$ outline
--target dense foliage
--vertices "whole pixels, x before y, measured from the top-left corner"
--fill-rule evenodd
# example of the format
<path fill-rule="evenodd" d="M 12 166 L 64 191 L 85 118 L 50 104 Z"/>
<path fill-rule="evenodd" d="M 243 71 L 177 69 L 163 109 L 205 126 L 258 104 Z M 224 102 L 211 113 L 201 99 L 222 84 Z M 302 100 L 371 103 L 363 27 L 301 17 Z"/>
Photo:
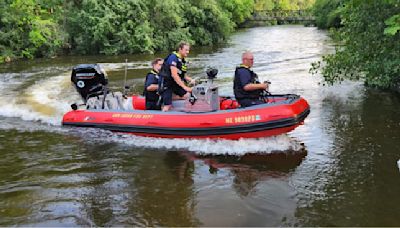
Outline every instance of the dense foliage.
<path fill-rule="evenodd" d="M 315 0 L 255 0 L 255 5 L 254 9 L 257 11 L 266 10 L 305 10 L 311 8 L 314 4 Z"/>
<path fill-rule="evenodd" d="M 151 53 L 156 51 L 173 49 L 179 41 L 184 40 L 197 45 L 210 45 L 224 41 L 234 29 L 252 15 L 254 10 L 289 10 L 308 9 L 316 0 L 157 0 L 0 0 L 0 63 L 20 58 L 49 57 L 62 53 L 91 54 L 126 54 L 144 52 Z"/>
<path fill-rule="evenodd" d="M 382 88 L 388 88 L 398 84 L 400 80 L 400 0 L 346 0 L 343 5 L 338 6 L 340 9 L 340 16 L 341 24 L 336 33 L 338 41 L 340 45 L 336 48 L 336 54 L 328 55 L 323 58 L 324 64 L 322 71 L 325 81 L 329 84 L 347 79 L 354 80 L 363 79 L 367 85 Z M 318 71 L 321 67 L 321 63 L 314 63 L 313 68 L 314 72 Z M 321 2 L 327 2 L 323 0 L 317 0 L 316 6 Z M 338 9 L 332 9 L 333 12 Z"/>
<path fill-rule="evenodd" d="M 316 25 L 320 28 L 325 29 L 333 27 L 337 28 L 340 27 L 340 13 L 346 0 L 318 0 L 314 3 L 316 4 L 313 6 L 314 15 L 316 19 Z"/>
<path fill-rule="evenodd" d="M 56 18 L 61 15 L 59 10 L 58 15 L 52 11 L 59 5 L 54 1 L 47 4 L 39 4 L 34 0 L 20 0 L 10 1 L 4 0 L 0 2 L 0 62 L 4 61 L 6 58 L 21 57 L 31 58 L 35 56 L 49 56 L 54 55 L 57 50 L 62 46 L 63 34 L 60 30 L 60 26 Z"/>
<path fill-rule="evenodd" d="M 115 54 L 145 52 L 172 49 L 179 41 L 184 40 L 201 45 L 208 45 L 220 42 L 226 39 L 236 26 L 250 16 L 253 10 L 254 0 L 116 0 L 0 0 L 0 62 L 8 61 L 19 58 L 50 57 L 64 51 L 82 54 Z"/>

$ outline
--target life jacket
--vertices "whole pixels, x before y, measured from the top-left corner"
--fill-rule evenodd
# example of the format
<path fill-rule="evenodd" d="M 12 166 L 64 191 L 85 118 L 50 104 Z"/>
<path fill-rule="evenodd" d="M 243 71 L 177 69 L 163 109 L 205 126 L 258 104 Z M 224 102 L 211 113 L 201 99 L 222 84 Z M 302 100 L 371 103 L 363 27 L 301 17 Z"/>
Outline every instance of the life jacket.
<path fill-rule="evenodd" d="M 157 102 L 159 98 L 159 96 L 157 92 L 158 91 L 147 91 L 147 90 L 146 86 L 145 86 L 143 94 L 145 97 L 145 99 L 146 101 Z M 147 81 L 149 76 L 152 75 L 153 75 L 157 78 L 159 78 L 158 75 L 158 73 L 153 70 L 150 71 L 152 72 L 149 72 L 146 76 L 146 81 Z"/>
<path fill-rule="evenodd" d="M 187 63 L 185 59 L 181 57 L 179 53 L 175 52 L 174 52 L 170 54 L 165 58 L 165 59 L 159 74 L 162 78 L 164 86 L 166 87 L 170 87 L 171 86 L 175 83 L 176 84 L 175 80 L 172 77 L 170 67 L 167 63 L 168 58 L 172 55 L 175 55 L 178 59 L 177 64 L 176 66 L 178 70 L 178 74 L 181 79 L 185 82 L 185 78 L 184 78 L 187 71 Z"/>
<path fill-rule="evenodd" d="M 240 66 L 236 68 L 235 72 L 234 81 L 234 86 L 233 86 L 235 98 L 239 100 L 240 99 L 259 99 L 263 96 L 260 95 L 263 93 L 263 90 L 259 90 L 247 91 L 244 90 L 242 85 L 241 85 L 239 72 L 238 71 L 239 69 L 243 69 L 248 70 L 251 76 L 251 80 L 250 83 L 259 84 L 258 77 L 256 73 L 255 73 L 246 66 L 242 64 Z"/>

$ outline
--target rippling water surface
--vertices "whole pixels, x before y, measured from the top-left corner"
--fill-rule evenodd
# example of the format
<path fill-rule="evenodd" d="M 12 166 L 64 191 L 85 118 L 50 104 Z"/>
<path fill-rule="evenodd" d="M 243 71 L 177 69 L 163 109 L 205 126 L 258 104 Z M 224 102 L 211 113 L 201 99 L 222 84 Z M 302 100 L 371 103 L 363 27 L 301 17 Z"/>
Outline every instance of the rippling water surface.
<path fill-rule="evenodd" d="M 243 30 L 232 36 L 230 43 L 222 47 L 194 49 L 190 56 L 189 68 L 194 76 L 202 76 L 207 67 L 219 68 L 218 82 L 222 94 L 232 95 L 233 68 L 240 63 L 241 52 L 251 50 L 255 56 L 255 70 L 261 79 L 272 81 L 271 93 L 296 93 L 306 98 L 311 106 L 311 113 L 304 124 L 289 134 L 275 137 L 234 141 L 221 140 L 153 139 L 113 133 L 100 130 L 67 128 L 60 125 L 62 115 L 70 109 L 69 104 L 80 100 L 70 83 L 71 66 L 81 63 L 101 62 L 109 73 L 110 87 L 116 91 L 123 87 L 124 63 L 128 57 L 128 84 L 133 85 L 133 93 L 143 90 L 143 81 L 153 55 L 72 57 L 66 57 L 47 60 L 23 61 L 0 66 L 0 226 L 185 226 L 400 226 L 400 174 L 396 163 L 400 158 L 400 100 L 398 95 L 366 89 L 361 83 L 347 82 L 331 87 L 320 87 L 321 77 L 309 75 L 310 63 L 333 51 L 332 45 L 325 32 L 300 26 L 274 26 Z"/>

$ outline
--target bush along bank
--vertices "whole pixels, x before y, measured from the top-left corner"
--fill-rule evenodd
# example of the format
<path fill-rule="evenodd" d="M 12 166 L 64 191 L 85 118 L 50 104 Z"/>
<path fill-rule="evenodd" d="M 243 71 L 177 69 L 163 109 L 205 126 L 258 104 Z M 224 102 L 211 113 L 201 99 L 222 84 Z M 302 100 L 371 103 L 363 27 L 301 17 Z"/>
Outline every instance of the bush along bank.
<path fill-rule="evenodd" d="M 329 28 L 333 29 L 333 38 L 337 41 L 338 45 L 336 49 L 336 53 L 324 56 L 321 62 L 313 63 L 311 70 L 314 73 L 321 71 L 326 84 L 332 84 L 336 82 L 340 82 L 346 79 L 355 80 L 363 80 L 367 86 L 385 89 L 394 89 L 400 92 L 400 0 L 394 0 L 377 1 L 369 0 L 336 0 L 332 1 L 324 0 L 317 0 L 314 9 L 317 20 L 317 25 L 321 28 Z"/>

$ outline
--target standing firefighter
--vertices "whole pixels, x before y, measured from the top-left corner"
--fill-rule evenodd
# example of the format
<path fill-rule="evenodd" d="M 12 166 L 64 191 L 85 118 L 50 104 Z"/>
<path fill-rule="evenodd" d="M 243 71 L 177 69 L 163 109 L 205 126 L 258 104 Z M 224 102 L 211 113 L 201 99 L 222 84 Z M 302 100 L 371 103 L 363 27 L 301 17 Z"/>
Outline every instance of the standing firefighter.
<path fill-rule="evenodd" d="M 189 87 L 185 84 L 189 82 L 193 85 L 195 81 L 192 78 L 186 75 L 187 69 L 187 63 L 185 58 L 188 56 L 190 49 L 190 45 L 185 42 L 181 42 L 178 46 L 177 51 L 172 53 L 166 57 L 160 72 L 161 79 L 159 85 L 160 89 L 160 93 L 162 96 L 163 111 L 169 111 L 171 108 L 173 99 L 183 99 L 187 98 L 189 93 L 192 92 L 192 88 Z"/>

